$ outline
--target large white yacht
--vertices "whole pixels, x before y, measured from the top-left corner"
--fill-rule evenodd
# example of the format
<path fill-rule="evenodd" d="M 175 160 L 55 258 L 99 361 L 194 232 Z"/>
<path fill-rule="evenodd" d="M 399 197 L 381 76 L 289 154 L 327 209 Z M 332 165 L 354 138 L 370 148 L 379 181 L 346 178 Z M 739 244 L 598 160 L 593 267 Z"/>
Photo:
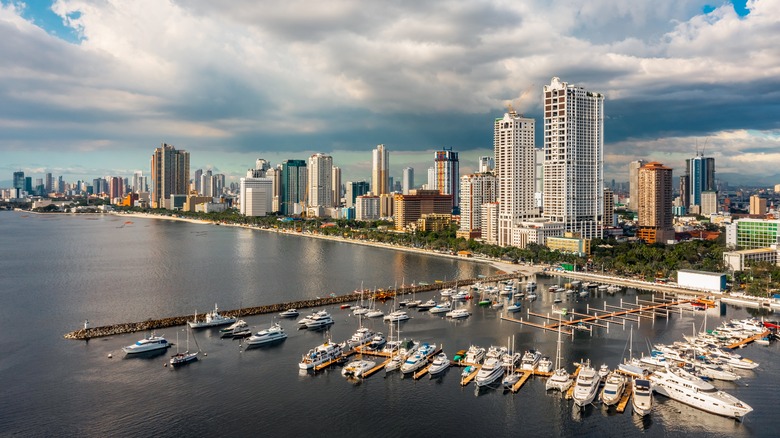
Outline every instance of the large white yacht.
<path fill-rule="evenodd" d="M 653 391 L 707 412 L 732 418 L 739 420 L 752 411 L 751 407 L 730 394 L 718 390 L 710 384 L 680 368 L 671 368 L 667 367 L 666 370 L 653 373 L 649 378 L 652 383 Z"/>
<path fill-rule="evenodd" d="M 155 336 L 153 333 L 148 338 L 144 338 L 131 345 L 121 348 L 127 354 L 135 354 L 147 352 L 162 349 L 169 348 L 171 345 L 163 336 Z"/>
<path fill-rule="evenodd" d="M 435 344 L 422 344 L 415 353 L 409 356 L 400 367 L 401 372 L 405 374 L 416 371 L 426 364 L 430 355 L 432 355 L 436 348 Z"/>
<path fill-rule="evenodd" d="M 652 407 L 652 394 L 650 381 L 646 379 L 634 378 L 632 386 L 632 404 L 634 412 L 639 415 L 642 416 L 649 414 Z"/>
<path fill-rule="evenodd" d="M 585 362 L 582 367 L 575 381 L 575 387 L 573 393 L 573 397 L 574 401 L 577 406 L 583 407 L 589 404 L 594 400 L 599 388 L 600 378 L 596 370 L 590 366 L 590 362 Z"/>
<path fill-rule="evenodd" d="M 402 310 L 397 310 L 390 313 L 382 318 L 386 321 L 394 322 L 407 320 L 410 319 L 410 318 L 407 312 Z"/>
<path fill-rule="evenodd" d="M 320 364 L 328 362 L 341 356 L 343 351 L 343 348 L 341 344 L 334 343 L 328 340 L 326 342 L 310 350 L 302 358 L 299 364 L 299 368 L 306 370 L 313 368 Z"/>
<path fill-rule="evenodd" d="M 465 363 L 470 364 L 477 364 L 481 362 L 485 358 L 486 350 L 482 347 L 471 345 L 467 351 L 464 360 Z"/>
<path fill-rule="evenodd" d="M 607 406 L 611 406 L 617 403 L 622 396 L 625 389 L 626 382 L 626 378 L 616 371 L 610 372 L 605 381 L 604 387 L 601 393 L 601 401 Z"/>
<path fill-rule="evenodd" d="M 369 329 L 365 327 L 359 327 L 355 333 L 346 342 L 348 347 L 351 348 L 364 345 L 372 341 L 372 339 L 375 335 L 375 333 Z"/>
<path fill-rule="evenodd" d="M 442 352 L 435 356 L 431 366 L 428 371 L 431 376 L 434 376 L 444 371 L 450 366 L 450 362 L 447 357 L 446 353 Z"/>
<path fill-rule="evenodd" d="M 475 384 L 479 387 L 488 385 L 494 382 L 503 375 L 504 371 L 499 358 L 491 357 L 486 360 L 478 372 L 475 378 Z"/>
<path fill-rule="evenodd" d="M 450 301 L 445 301 L 429 309 L 429 312 L 433 314 L 446 313 L 450 311 L 452 309 Z"/>
<path fill-rule="evenodd" d="M 456 309 L 446 313 L 445 316 L 446 316 L 453 319 L 459 319 L 466 318 L 470 316 L 470 312 L 465 308 L 459 308 L 457 309 Z"/>
<path fill-rule="evenodd" d="M 245 342 L 248 345 L 260 345 L 283 340 L 287 338 L 287 335 L 283 328 L 277 322 L 269 328 L 256 333 L 248 338 Z"/>
<path fill-rule="evenodd" d="M 358 378 L 363 377 L 366 372 L 372 369 L 376 365 L 375 361 L 360 359 L 351 362 L 344 366 L 342 370 L 342 375 L 346 377 L 353 377 Z"/>
<path fill-rule="evenodd" d="M 309 320 L 306 324 L 306 328 L 310 329 L 323 327 L 335 323 L 331 315 L 326 312 L 320 313 L 315 316 Z"/>
<path fill-rule="evenodd" d="M 236 318 L 223 316 L 218 313 L 218 308 L 215 302 L 214 310 L 205 314 L 204 320 L 199 321 L 197 318 L 197 312 L 193 320 L 194 321 L 189 321 L 188 324 L 190 328 L 203 328 L 212 327 L 230 324 L 236 322 Z"/>
<path fill-rule="evenodd" d="M 541 358 L 541 353 L 537 351 L 533 350 L 529 350 L 525 352 L 521 361 L 520 369 L 525 370 L 533 371 L 537 366 Z"/>

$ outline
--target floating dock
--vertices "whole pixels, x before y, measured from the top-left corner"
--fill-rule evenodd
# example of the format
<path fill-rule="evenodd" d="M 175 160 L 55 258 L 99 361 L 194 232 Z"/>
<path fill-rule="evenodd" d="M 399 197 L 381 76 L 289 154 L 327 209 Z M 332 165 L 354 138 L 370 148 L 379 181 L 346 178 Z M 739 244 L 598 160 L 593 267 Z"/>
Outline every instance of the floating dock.
<path fill-rule="evenodd" d="M 626 384 L 622 395 L 620 400 L 617 405 L 616 412 L 620 413 L 624 412 L 630 399 L 632 390 L 631 389 L 631 380 L 629 379 Z"/>
<path fill-rule="evenodd" d="M 520 371 L 515 371 L 521 374 L 520 379 L 512 386 L 511 390 L 513 393 L 517 393 L 530 377 L 530 376 L 534 374 L 534 372 L 533 371 L 523 370 L 518 370 Z"/>
<path fill-rule="evenodd" d="M 746 345 L 764 337 L 770 336 L 771 331 L 766 331 L 755 335 L 734 343 L 728 346 L 727 348 L 732 349 L 741 348 Z"/>

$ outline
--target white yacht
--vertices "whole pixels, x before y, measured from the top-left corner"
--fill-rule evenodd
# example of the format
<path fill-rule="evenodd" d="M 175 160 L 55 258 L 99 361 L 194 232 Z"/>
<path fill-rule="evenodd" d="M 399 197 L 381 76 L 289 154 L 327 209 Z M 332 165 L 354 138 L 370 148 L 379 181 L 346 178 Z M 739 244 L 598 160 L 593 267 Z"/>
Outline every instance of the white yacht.
<path fill-rule="evenodd" d="M 451 302 L 449 301 L 445 301 L 429 309 L 429 312 L 433 314 L 446 313 L 452 310 Z"/>
<path fill-rule="evenodd" d="M 353 315 L 357 316 L 364 315 L 369 312 L 369 309 L 360 305 L 356 305 L 351 308 Z"/>
<path fill-rule="evenodd" d="M 283 340 L 287 338 L 287 334 L 284 330 L 278 323 L 275 323 L 269 328 L 258 332 L 248 338 L 245 342 L 248 345 L 260 345 Z"/>
<path fill-rule="evenodd" d="M 598 372 L 599 378 L 602 380 L 606 379 L 606 378 L 610 373 L 610 369 L 608 365 L 604 364 L 602 364 L 599 369 Z"/>
<path fill-rule="evenodd" d="M 653 391 L 707 412 L 739 420 L 752 411 L 751 407 L 730 394 L 717 390 L 714 386 L 679 368 L 667 368 L 663 371 L 654 372 L 649 378 L 652 383 Z"/>
<path fill-rule="evenodd" d="M 482 347 L 471 345 L 467 351 L 463 362 L 470 364 L 478 364 L 483 360 L 485 356 L 486 350 Z"/>
<path fill-rule="evenodd" d="M 353 377 L 358 378 L 363 377 L 364 373 L 370 370 L 376 366 L 376 362 L 369 360 L 360 359 L 348 363 L 344 367 L 341 372 L 343 376 L 348 377 Z"/>
<path fill-rule="evenodd" d="M 616 371 L 610 372 L 605 381 L 604 387 L 601 393 L 601 401 L 607 406 L 611 406 L 618 403 L 624 392 L 626 383 L 626 378 Z"/>
<path fill-rule="evenodd" d="M 292 318 L 300 316 L 298 310 L 294 308 L 290 308 L 280 313 L 279 316 L 283 318 Z"/>
<path fill-rule="evenodd" d="M 537 367 L 539 362 L 541 358 L 541 353 L 537 351 L 533 350 L 529 350 L 525 352 L 521 361 L 520 370 L 526 370 L 533 371 Z"/>
<path fill-rule="evenodd" d="M 387 315 L 382 318 L 386 321 L 395 322 L 402 321 L 410 319 L 410 318 L 406 311 L 400 310 L 396 310 Z"/>
<path fill-rule="evenodd" d="M 219 330 L 221 337 L 239 337 L 247 335 L 251 333 L 249 326 L 244 320 L 238 320 L 229 326 Z"/>
<path fill-rule="evenodd" d="M 470 316 L 470 314 L 467 309 L 463 308 L 459 308 L 446 313 L 445 316 L 449 317 L 453 319 L 459 319 L 466 318 Z"/>
<path fill-rule="evenodd" d="M 423 310 L 427 310 L 436 306 L 437 304 L 435 300 L 431 299 L 427 301 L 418 305 L 418 310 L 422 311 Z"/>
<path fill-rule="evenodd" d="M 387 340 L 382 332 L 377 332 L 371 339 L 369 343 L 366 348 L 372 351 L 379 351 L 387 344 Z"/>
<path fill-rule="evenodd" d="M 440 295 L 444 297 L 448 297 L 454 295 L 452 294 L 458 293 L 452 288 L 445 288 L 440 291 Z"/>
<path fill-rule="evenodd" d="M 306 370 L 313 368 L 319 365 L 335 359 L 341 357 L 343 350 L 343 348 L 341 344 L 334 343 L 328 340 L 326 342 L 310 350 L 302 358 L 299 364 L 299 368 Z"/>
<path fill-rule="evenodd" d="M 436 350 L 435 344 L 423 344 L 418 348 L 416 352 L 408 357 L 400 367 L 401 372 L 405 374 L 415 372 L 426 364 L 427 364 L 429 356 Z"/>
<path fill-rule="evenodd" d="M 304 317 L 297 321 L 297 324 L 305 326 L 306 324 L 315 318 L 319 316 L 323 316 L 328 315 L 328 312 L 324 310 L 321 310 Z"/>
<path fill-rule="evenodd" d="M 168 348 L 172 345 L 162 336 L 156 336 L 152 333 L 148 338 L 144 338 L 131 345 L 121 348 L 127 354 L 135 354 Z"/>
<path fill-rule="evenodd" d="M 443 352 L 436 355 L 428 371 L 432 377 L 442 372 L 447 369 L 450 365 L 450 361 L 448 360 L 447 355 Z"/>
<path fill-rule="evenodd" d="M 200 321 L 197 318 L 197 311 L 193 321 L 188 322 L 189 328 L 203 328 L 212 327 L 230 324 L 236 322 L 236 318 L 223 316 L 218 313 L 218 308 L 215 302 L 214 310 L 205 314 L 204 320 Z"/>
<path fill-rule="evenodd" d="M 646 379 L 634 378 L 632 386 L 632 404 L 634 412 L 639 415 L 642 416 L 649 414 L 652 407 L 652 394 L 650 381 Z"/>
<path fill-rule="evenodd" d="M 549 357 L 545 356 L 543 356 L 539 361 L 537 367 L 537 371 L 545 373 L 548 373 L 552 372 L 553 368 L 553 364 Z"/>
<path fill-rule="evenodd" d="M 574 401 L 577 406 L 583 407 L 591 403 L 595 398 L 599 388 L 600 378 L 596 370 L 590 366 L 589 362 L 585 362 L 582 367 L 575 381 L 575 388 L 573 392 L 573 397 Z"/>
<path fill-rule="evenodd" d="M 563 392 L 567 391 L 572 384 L 573 381 L 569 373 L 563 368 L 557 368 L 547 380 L 545 386 L 546 390 L 554 389 Z"/>
<path fill-rule="evenodd" d="M 375 334 L 374 332 L 369 329 L 365 327 L 359 327 L 353 335 L 346 342 L 348 348 L 353 348 L 359 346 L 365 345 L 371 341 Z"/>
<path fill-rule="evenodd" d="M 319 328 L 335 323 L 331 315 L 326 312 L 323 314 L 319 314 L 309 320 L 306 324 L 306 328 L 311 329 L 315 328 Z"/>
<path fill-rule="evenodd" d="M 478 372 L 475 378 L 475 384 L 479 387 L 488 385 L 494 382 L 504 374 L 504 370 L 499 359 L 492 357 L 487 359 Z"/>

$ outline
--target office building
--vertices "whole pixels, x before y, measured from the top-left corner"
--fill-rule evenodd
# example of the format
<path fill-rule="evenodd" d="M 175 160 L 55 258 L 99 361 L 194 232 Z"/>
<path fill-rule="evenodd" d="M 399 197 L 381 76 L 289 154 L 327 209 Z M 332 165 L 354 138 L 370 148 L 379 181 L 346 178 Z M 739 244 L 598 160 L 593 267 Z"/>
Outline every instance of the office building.
<path fill-rule="evenodd" d="M 380 219 L 380 197 L 371 195 L 361 195 L 356 198 L 355 203 L 355 219 L 361 221 Z"/>
<path fill-rule="evenodd" d="M 635 200 L 631 202 L 636 205 L 638 216 L 638 224 L 637 237 L 650 244 L 658 242 L 665 243 L 674 239 L 672 200 L 672 169 L 654 161 L 645 164 L 637 170 L 637 192 Z"/>
<path fill-rule="evenodd" d="M 281 176 L 279 209 L 282 215 L 288 215 L 301 214 L 305 206 L 306 198 L 307 174 L 306 161 L 302 160 L 287 160 L 282 163 Z"/>
<path fill-rule="evenodd" d="M 403 168 L 402 181 L 402 185 L 401 190 L 402 194 L 409 194 L 409 190 L 414 189 L 414 169 L 410 167 Z"/>
<path fill-rule="evenodd" d="M 414 223 L 424 214 L 429 214 L 433 213 L 442 214 L 450 214 L 452 209 L 452 195 L 441 195 L 438 190 L 411 190 L 409 195 L 398 194 L 394 196 L 394 205 L 395 229 L 399 231 L 405 230 L 409 224 Z"/>
<path fill-rule="evenodd" d="M 346 186 L 345 201 L 345 207 L 355 207 L 356 197 L 368 194 L 370 191 L 369 183 L 365 181 L 349 181 L 344 185 Z"/>
<path fill-rule="evenodd" d="M 13 172 L 13 188 L 19 189 L 20 191 L 24 191 L 25 189 L 25 175 L 23 171 L 16 171 L 18 172 Z"/>
<path fill-rule="evenodd" d="M 389 157 L 389 152 L 382 143 L 372 151 L 372 177 L 371 186 L 373 194 L 377 196 L 390 193 Z"/>
<path fill-rule="evenodd" d="M 265 177 L 261 178 L 240 178 L 240 214 L 247 216 L 266 216 L 272 211 L 273 203 L 273 179 Z"/>
<path fill-rule="evenodd" d="M 697 155 L 696 157 L 686 160 L 686 179 L 688 183 L 687 194 L 683 200 L 688 202 L 684 207 L 697 206 L 702 206 L 702 193 L 708 191 L 716 191 L 714 175 L 715 169 L 714 158 L 705 157 L 701 155 Z"/>
<path fill-rule="evenodd" d="M 754 215 L 765 215 L 767 211 L 767 200 L 764 198 L 762 198 L 758 195 L 752 195 L 750 198 L 749 210 L 749 214 Z"/>
<path fill-rule="evenodd" d="M 713 190 L 710 190 L 701 192 L 701 203 L 699 215 L 708 216 L 719 212 L 720 210 L 718 200 L 718 192 Z"/>
<path fill-rule="evenodd" d="M 494 172 L 495 166 L 495 162 L 493 157 L 487 156 L 480 156 L 478 162 L 478 173 L 483 173 Z"/>
<path fill-rule="evenodd" d="M 746 218 L 747 219 L 740 219 L 726 225 L 726 245 L 732 248 L 743 249 L 750 249 L 765 248 L 774 245 L 780 245 L 780 220 L 770 220 Z"/>
<path fill-rule="evenodd" d="M 437 184 L 436 181 L 436 171 L 435 167 L 429 167 L 427 173 L 427 183 L 426 190 L 438 190 Z"/>
<path fill-rule="evenodd" d="M 332 192 L 332 203 L 333 207 L 340 207 L 342 204 L 341 200 L 343 195 L 342 190 L 342 181 L 341 177 L 342 175 L 341 168 L 333 165 L 332 170 L 332 182 L 331 186 Z"/>
<path fill-rule="evenodd" d="M 308 169 L 308 206 L 312 207 L 333 208 L 333 178 L 332 174 L 333 168 L 333 161 L 331 156 L 320 153 L 317 153 L 309 157 L 307 169 Z"/>
<path fill-rule="evenodd" d="M 186 195 L 188 191 L 190 168 L 190 154 L 183 150 L 176 150 L 174 146 L 163 143 L 160 147 L 155 149 L 151 159 L 151 173 L 152 183 L 150 192 L 152 208 L 168 208 L 168 201 L 171 195 Z"/>
<path fill-rule="evenodd" d="M 603 199 L 603 126 L 604 116 L 603 109 L 604 95 L 567 84 L 555 76 L 549 85 L 544 85 L 544 169 L 543 216 L 552 222 L 562 222 L 567 232 L 578 233 L 584 239 L 601 238 L 603 234 L 602 221 L 604 204 Z"/>

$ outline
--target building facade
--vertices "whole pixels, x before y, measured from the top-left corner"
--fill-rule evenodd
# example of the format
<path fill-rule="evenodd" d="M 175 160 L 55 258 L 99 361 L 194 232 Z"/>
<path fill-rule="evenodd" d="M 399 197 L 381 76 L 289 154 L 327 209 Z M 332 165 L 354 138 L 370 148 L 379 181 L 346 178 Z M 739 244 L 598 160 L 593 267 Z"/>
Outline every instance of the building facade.
<path fill-rule="evenodd" d="M 372 175 L 371 188 L 374 195 L 378 195 L 390 193 L 389 162 L 389 151 L 385 148 L 384 144 L 380 144 L 373 150 L 372 159 Z"/>
<path fill-rule="evenodd" d="M 780 245 L 780 235 L 778 231 L 780 228 L 780 220 L 774 220 L 752 219 L 739 219 L 726 226 L 726 245 L 732 248 L 743 249 L 750 249 L 765 248 L 774 245 Z"/>
<path fill-rule="evenodd" d="M 638 215 L 638 237 L 647 243 L 666 242 L 674 239 L 672 200 L 672 169 L 654 161 L 644 165 L 638 170 L 637 183 L 637 197 L 635 203 Z"/>
<path fill-rule="evenodd" d="M 628 209 L 632 211 L 636 212 L 638 208 L 639 199 L 639 169 L 647 163 L 645 160 L 637 160 L 629 163 L 628 167 L 629 169 L 629 196 Z"/>
<path fill-rule="evenodd" d="M 314 207 L 333 208 L 333 176 L 332 172 L 333 166 L 333 161 L 331 156 L 320 153 L 309 156 L 307 168 L 307 183 L 308 187 L 307 191 L 308 207 Z"/>
<path fill-rule="evenodd" d="M 765 215 L 767 211 L 767 199 L 762 198 L 758 195 L 753 195 L 750 197 L 749 214 L 754 215 Z"/>
<path fill-rule="evenodd" d="M 356 198 L 355 205 L 355 218 L 360 221 L 375 220 L 380 218 L 380 197 L 371 195 L 361 195 Z"/>
<path fill-rule="evenodd" d="M 265 177 L 263 178 L 240 178 L 240 214 L 247 216 L 266 216 L 273 211 L 273 179 Z"/>
<path fill-rule="evenodd" d="M 459 207 L 460 197 L 459 191 L 460 189 L 459 176 L 459 164 L 458 153 L 452 151 L 452 148 L 444 148 L 440 151 L 435 151 L 434 162 L 436 187 L 442 195 L 452 195 L 452 210 L 456 212 Z"/>
<path fill-rule="evenodd" d="M 346 207 L 354 207 L 357 197 L 363 195 L 368 194 L 370 190 L 369 183 L 365 181 L 349 181 L 346 183 L 345 204 Z"/>
<path fill-rule="evenodd" d="M 687 196 L 688 204 L 684 204 L 687 209 L 691 206 L 702 206 L 702 193 L 706 191 L 716 191 L 714 173 L 715 175 L 715 167 L 714 158 L 697 155 L 696 157 L 686 160 L 686 171 L 688 187 Z"/>
<path fill-rule="evenodd" d="M 403 168 L 402 181 L 402 194 L 409 194 L 409 190 L 414 189 L 414 169 L 410 167 Z"/>
<path fill-rule="evenodd" d="M 462 176 L 460 180 L 460 191 L 461 195 L 460 210 L 460 225 L 458 233 L 458 237 L 471 238 L 476 238 L 481 237 L 482 221 L 482 205 L 495 202 L 497 198 L 497 179 L 493 173 L 478 173 Z"/>
<path fill-rule="evenodd" d="M 281 214 L 286 215 L 300 214 L 305 203 L 306 199 L 307 173 L 306 162 L 303 160 L 287 160 L 282 163 L 281 176 L 280 199 L 279 206 Z"/>
<path fill-rule="evenodd" d="M 167 201 L 173 195 L 186 195 L 188 192 L 190 168 L 190 154 L 184 150 L 176 150 L 174 146 L 163 143 L 160 147 L 155 149 L 151 159 L 151 175 L 152 183 L 150 192 L 152 208 L 169 208 Z"/>
<path fill-rule="evenodd" d="M 442 195 L 436 190 L 411 190 L 409 195 L 398 194 L 394 196 L 394 215 L 395 229 L 399 231 L 405 230 L 410 224 L 414 223 L 424 214 L 450 214 L 452 209 L 452 195 Z"/>

